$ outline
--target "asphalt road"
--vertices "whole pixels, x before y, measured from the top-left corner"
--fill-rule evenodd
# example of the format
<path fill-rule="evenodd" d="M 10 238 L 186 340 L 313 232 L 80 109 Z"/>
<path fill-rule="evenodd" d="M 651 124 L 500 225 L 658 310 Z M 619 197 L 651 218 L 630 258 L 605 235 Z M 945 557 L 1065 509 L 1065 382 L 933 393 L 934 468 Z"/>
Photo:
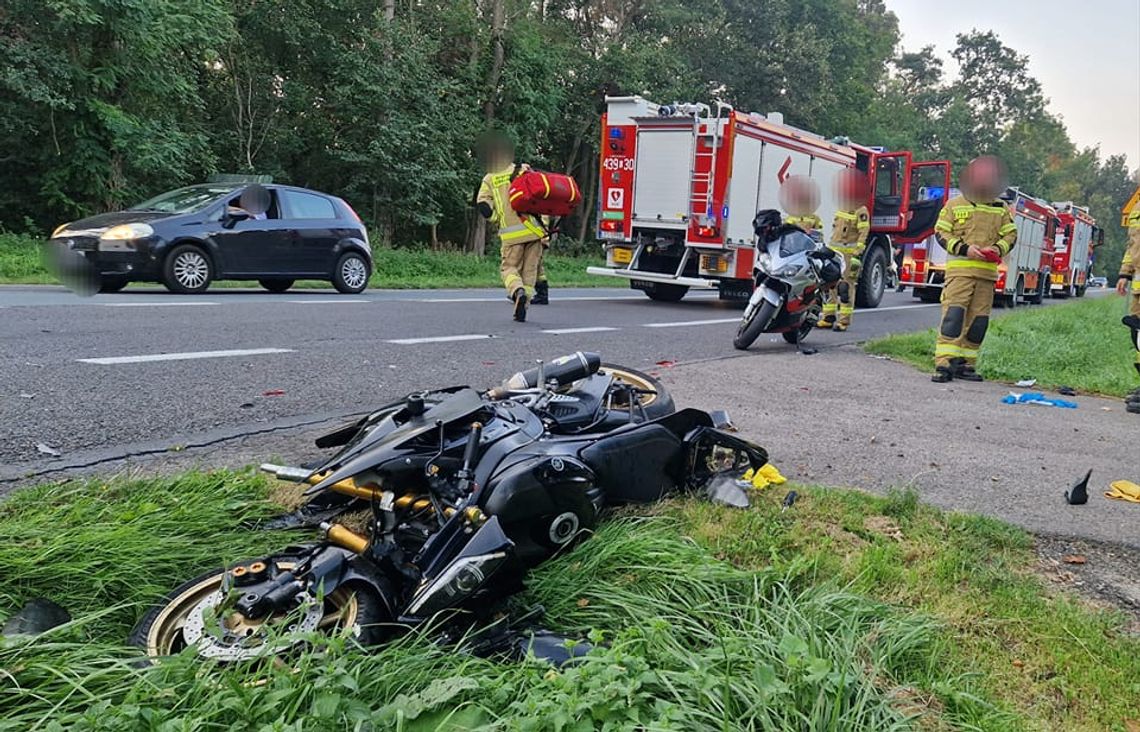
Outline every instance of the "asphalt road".
<path fill-rule="evenodd" d="M 0 480 L 8 482 L 70 466 L 95 464 L 117 456 L 196 444 L 216 438 L 298 426 L 362 411 L 417 389 L 463 383 L 484 387 L 534 363 L 580 349 L 600 352 L 605 360 L 651 371 L 660 361 L 682 363 L 740 355 L 730 345 L 740 311 L 707 293 L 693 293 L 679 304 L 653 303 L 638 292 L 621 289 L 555 290 L 551 307 L 533 307 L 527 324 L 513 323 L 507 301 L 499 290 L 429 291 L 373 291 L 354 297 L 327 291 L 298 291 L 279 295 L 247 290 L 216 290 L 200 296 L 175 296 L 157 288 L 82 298 L 56 287 L 1 287 L 0 292 Z M 937 323 L 937 307 L 891 292 L 878 309 L 858 312 L 850 333 L 813 333 L 810 344 L 826 349 L 889 333 L 925 328 Z M 765 336 L 753 348 L 752 354 L 788 352 L 782 338 Z"/>

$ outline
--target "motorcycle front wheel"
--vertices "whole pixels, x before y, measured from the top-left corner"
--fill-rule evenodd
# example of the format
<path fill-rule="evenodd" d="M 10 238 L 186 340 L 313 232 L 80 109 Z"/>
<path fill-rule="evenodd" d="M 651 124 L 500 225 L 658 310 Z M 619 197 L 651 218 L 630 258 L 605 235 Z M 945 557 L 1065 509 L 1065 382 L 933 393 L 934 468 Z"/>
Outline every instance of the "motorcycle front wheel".
<path fill-rule="evenodd" d="M 599 373 L 606 374 L 618 381 L 645 392 L 653 392 L 639 395 L 639 404 L 647 419 L 652 420 L 671 414 L 676 410 L 674 401 L 661 381 L 646 373 L 625 366 L 613 364 L 602 364 L 599 368 Z M 622 396 L 615 395 L 610 409 L 620 411 L 627 411 L 629 405 Z"/>
<path fill-rule="evenodd" d="M 350 632 L 361 645 L 375 645 L 387 639 L 392 620 L 383 601 L 372 588 L 362 585 L 340 587 L 322 599 L 287 615 L 252 620 L 227 607 L 225 586 L 228 569 L 203 574 L 179 586 L 140 620 L 129 636 L 128 643 L 143 649 L 150 664 L 195 645 L 200 657 L 223 662 L 236 662 L 277 657 L 301 646 L 315 632 L 331 634 L 342 631 Z M 293 564 L 279 561 L 276 566 L 282 571 L 292 568 Z"/>
<path fill-rule="evenodd" d="M 757 307 L 747 312 L 740 323 L 737 334 L 733 342 L 734 347 L 739 350 L 747 350 L 778 314 L 777 307 L 765 300 Z"/>

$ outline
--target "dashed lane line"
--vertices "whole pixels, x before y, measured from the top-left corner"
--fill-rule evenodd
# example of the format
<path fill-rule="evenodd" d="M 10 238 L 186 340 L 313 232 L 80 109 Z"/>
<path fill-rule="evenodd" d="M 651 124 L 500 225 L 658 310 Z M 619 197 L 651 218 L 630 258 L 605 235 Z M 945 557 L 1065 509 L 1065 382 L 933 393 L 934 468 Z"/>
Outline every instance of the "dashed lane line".
<path fill-rule="evenodd" d="M 174 353 L 129 356 L 77 359 L 78 362 L 102 365 L 111 365 L 171 361 L 235 357 L 288 353 L 294 349 L 269 348 L 255 349 L 229 350 Z"/>
<path fill-rule="evenodd" d="M 286 302 L 294 304 L 358 304 L 375 302 L 375 300 L 363 299 L 342 299 L 291 299 Z"/>
<path fill-rule="evenodd" d="M 542 330 L 541 332 L 546 334 L 561 335 L 600 332 L 616 331 L 620 329 L 616 327 L 600 326 L 592 327 L 579 327 L 571 328 L 549 329 Z"/>
<path fill-rule="evenodd" d="M 385 342 L 401 345 L 414 345 L 430 343 L 469 341 L 488 339 L 494 338 L 494 335 L 484 334 L 468 334 L 462 335 L 397 339 L 390 339 Z"/>

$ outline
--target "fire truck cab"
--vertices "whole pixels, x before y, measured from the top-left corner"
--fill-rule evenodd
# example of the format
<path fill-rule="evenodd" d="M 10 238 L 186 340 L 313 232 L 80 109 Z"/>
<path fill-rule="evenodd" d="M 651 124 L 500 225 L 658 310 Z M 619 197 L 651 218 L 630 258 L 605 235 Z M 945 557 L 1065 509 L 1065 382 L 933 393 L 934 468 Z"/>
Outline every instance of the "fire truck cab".
<path fill-rule="evenodd" d="M 605 242 L 606 267 L 589 267 L 589 273 L 627 279 L 654 300 L 679 301 L 691 288 L 716 289 L 722 299 L 747 300 L 753 288 L 754 235 L 751 222 L 759 209 L 779 209 L 778 187 L 790 175 L 807 175 L 819 184 L 822 199 L 817 213 L 824 222 L 824 241 L 828 240 L 836 206 L 834 179 L 844 169 L 855 168 L 868 174 L 871 190 L 867 203 L 872 226 L 857 294 L 858 305 L 875 308 L 881 300 L 895 245 L 922 240 L 930 235 L 949 188 L 949 161 L 914 162 L 910 152 L 893 152 L 853 144 L 844 138 L 830 139 L 784 124 L 780 114 L 744 114 L 723 103 L 659 105 L 638 96 L 608 98 L 602 122 L 598 224 L 598 237 Z"/>

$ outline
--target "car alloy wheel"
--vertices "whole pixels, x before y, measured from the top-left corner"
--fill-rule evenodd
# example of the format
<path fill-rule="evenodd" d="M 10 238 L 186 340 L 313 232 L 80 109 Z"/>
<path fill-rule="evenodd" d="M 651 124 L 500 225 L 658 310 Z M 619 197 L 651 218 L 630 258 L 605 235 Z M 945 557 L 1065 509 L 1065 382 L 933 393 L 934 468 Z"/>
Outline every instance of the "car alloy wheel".
<path fill-rule="evenodd" d="M 195 290 L 201 288 L 208 281 L 209 273 L 209 264 L 203 255 L 196 251 L 190 250 L 179 253 L 173 263 L 173 273 L 178 284 L 189 290 Z"/>
<path fill-rule="evenodd" d="M 367 280 L 368 276 L 367 265 L 361 258 L 354 256 L 345 259 L 341 266 L 341 277 L 343 282 L 350 288 L 354 290 L 363 288 Z"/>

